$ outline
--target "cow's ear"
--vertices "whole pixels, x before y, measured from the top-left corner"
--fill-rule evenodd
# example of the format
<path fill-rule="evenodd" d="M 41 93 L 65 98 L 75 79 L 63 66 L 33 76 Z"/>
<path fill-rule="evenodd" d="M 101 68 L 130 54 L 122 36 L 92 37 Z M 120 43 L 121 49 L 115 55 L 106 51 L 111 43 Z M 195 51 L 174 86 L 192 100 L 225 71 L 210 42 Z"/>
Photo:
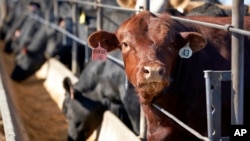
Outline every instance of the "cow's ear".
<path fill-rule="evenodd" d="M 69 93 L 71 99 L 74 99 L 74 90 L 73 85 L 69 77 L 65 77 L 67 78 L 64 78 L 63 82 L 63 86 L 65 90 Z"/>
<path fill-rule="evenodd" d="M 199 51 L 199 50 L 204 48 L 205 47 L 207 43 L 206 38 L 203 37 L 200 33 L 194 32 L 182 32 L 180 33 L 182 37 L 185 41 L 186 42 L 185 44 L 189 42 L 189 45 L 193 52 Z"/>
<path fill-rule="evenodd" d="M 119 42 L 115 34 L 113 33 L 108 32 L 104 31 L 99 31 L 92 33 L 88 38 L 88 43 L 90 46 L 90 47 L 94 48 L 98 47 L 98 46 L 100 42 L 101 47 L 106 49 L 109 52 L 113 50 L 118 48 Z"/>

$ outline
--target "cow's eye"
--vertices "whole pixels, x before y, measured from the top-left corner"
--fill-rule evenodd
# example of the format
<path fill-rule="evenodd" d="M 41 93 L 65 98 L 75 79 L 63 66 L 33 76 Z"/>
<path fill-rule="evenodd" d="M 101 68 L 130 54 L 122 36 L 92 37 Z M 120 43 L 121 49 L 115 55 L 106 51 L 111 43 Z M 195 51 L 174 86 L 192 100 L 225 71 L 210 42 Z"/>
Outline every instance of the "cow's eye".
<path fill-rule="evenodd" d="M 128 44 L 126 42 L 122 42 L 121 45 L 123 47 L 128 47 Z"/>

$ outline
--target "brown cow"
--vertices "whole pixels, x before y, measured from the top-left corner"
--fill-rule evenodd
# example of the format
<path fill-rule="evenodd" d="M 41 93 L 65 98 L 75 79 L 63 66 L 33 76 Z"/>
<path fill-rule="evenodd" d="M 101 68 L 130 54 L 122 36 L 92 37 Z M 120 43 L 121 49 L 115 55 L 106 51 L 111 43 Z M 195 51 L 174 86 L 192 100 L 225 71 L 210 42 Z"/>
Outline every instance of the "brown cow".
<path fill-rule="evenodd" d="M 144 110 L 148 125 L 147 132 L 147 137 L 149 141 L 167 140 L 168 141 L 194 141 L 198 139 L 189 133 L 152 106 L 151 102 L 157 104 L 177 117 L 182 121 L 203 135 L 207 136 L 206 111 L 204 70 L 230 70 L 231 58 L 231 34 L 225 31 L 199 25 L 196 25 L 173 20 L 169 15 L 163 14 L 157 16 L 147 11 L 145 11 L 133 16 L 127 20 L 119 27 L 115 33 L 103 31 L 98 31 L 90 35 L 88 42 L 91 47 L 96 48 L 99 44 L 108 51 L 111 51 L 118 48 L 122 51 L 125 66 L 125 70 L 129 80 L 137 90 L 140 102 Z M 223 90 L 222 97 L 222 136 L 229 136 L 230 130 L 230 93 L 231 89 L 228 86 L 228 90 Z M 223 25 L 231 23 L 231 17 L 188 17 L 186 18 L 210 22 Z M 245 61 L 245 85 L 250 83 L 250 63 Z M 245 60 L 250 60 L 250 47 L 245 48 Z M 250 17 L 245 19 L 245 28 L 250 31 Z M 245 37 L 245 45 L 249 45 L 250 41 L 249 37 Z M 245 95 L 250 93 L 250 89 L 246 86 L 244 91 Z"/>

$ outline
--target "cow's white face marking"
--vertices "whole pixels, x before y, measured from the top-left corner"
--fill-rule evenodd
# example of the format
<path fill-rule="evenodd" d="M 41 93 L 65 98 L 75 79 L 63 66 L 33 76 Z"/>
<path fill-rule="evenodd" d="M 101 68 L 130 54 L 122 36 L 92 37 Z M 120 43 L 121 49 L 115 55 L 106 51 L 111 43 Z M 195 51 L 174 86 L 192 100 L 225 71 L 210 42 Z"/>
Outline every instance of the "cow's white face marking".
<path fill-rule="evenodd" d="M 190 58 L 192 55 L 192 50 L 189 45 L 189 41 L 186 45 L 179 50 L 179 56 L 182 58 Z"/>

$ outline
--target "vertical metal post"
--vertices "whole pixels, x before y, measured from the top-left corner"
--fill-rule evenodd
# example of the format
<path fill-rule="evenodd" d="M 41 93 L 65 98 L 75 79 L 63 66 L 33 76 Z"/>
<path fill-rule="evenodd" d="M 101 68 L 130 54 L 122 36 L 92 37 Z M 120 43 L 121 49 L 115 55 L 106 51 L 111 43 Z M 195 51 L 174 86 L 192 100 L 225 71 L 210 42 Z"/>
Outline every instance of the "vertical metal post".
<path fill-rule="evenodd" d="M 211 84 L 210 80 L 210 76 L 211 72 L 209 69 L 208 71 L 204 71 L 204 75 L 206 87 L 206 101 L 207 117 L 207 123 L 208 135 L 208 139 L 209 137 L 210 141 L 213 141 L 213 128 L 214 130 L 213 125 L 212 112 L 211 105 L 212 107 L 211 102 L 212 104 L 211 99 L 211 91 L 210 87 L 211 88 L 210 84 Z"/>
<path fill-rule="evenodd" d="M 143 10 L 147 10 L 150 11 L 150 0 L 138 0 L 137 5 L 138 3 L 138 7 L 139 9 L 138 10 L 140 11 L 137 11 L 137 13 L 141 11 Z"/>
<path fill-rule="evenodd" d="M 146 128 L 147 128 L 146 122 L 146 118 L 142 107 L 140 107 L 140 130 L 139 135 L 141 139 L 141 140 L 145 140 L 146 138 L 146 132 L 147 132 Z M 141 2 L 142 5 L 139 5 L 139 9 L 138 13 L 139 12 L 142 10 L 148 10 L 149 12 L 150 8 L 150 0 L 143 0 L 142 4 Z"/>
<path fill-rule="evenodd" d="M 102 15 L 101 17 L 102 13 L 102 8 L 98 6 L 96 6 L 97 10 L 97 24 L 96 22 L 97 26 L 96 24 L 97 30 L 101 30 L 102 28 Z M 99 4 L 101 3 L 101 0 L 96 0 L 96 3 Z"/>
<path fill-rule="evenodd" d="M 232 62 L 231 66 L 232 70 L 232 94 L 234 98 L 234 102 L 235 118 L 236 121 L 231 121 L 233 125 L 234 124 L 243 124 L 243 94 L 244 82 L 243 84 L 244 76 L 244 36 L 240 34 L 236 33 L 232 33 Z M 232 25 L 236 28 L 243 29 L 244 23 L 244 0 L 233 0 L 232 6 Z"/>
<path fill-rule="evenodd" d="M 7 0 L 0 0 L 0 27 L 1 29 L 4 20 L 7 15 Z"/>
<path fill-rule="evenodd" d="M 58 24 L 58 14 L 59 16 L 58 9 L 58 0 L 54 0 L 53 3 L 53 11 L 55 19 L 54 23 L 57 24 Z"/>
<path fill-rule="evenodd" d="M 151 11 L 150 10 L 150 0 L 145 0 L 145 10 Z"/>
<path fill-rule="evenodd" d="M 72 67 L 72 73 L 75 74 L 80 73 L 78 72 L 79 70 L 77 64 L 77 43 L 74 39 L 72 45 L 72 64 L 71 69 Z M 77 28 L 77 19 L 78 15 L 77 8 L 77 3 L 72 2 L 72 14 L 73 28 L 72 26 L 73 30 L 73 34 L 76 36 L 78 36 L 77 31 L 78 31 Z"/>

